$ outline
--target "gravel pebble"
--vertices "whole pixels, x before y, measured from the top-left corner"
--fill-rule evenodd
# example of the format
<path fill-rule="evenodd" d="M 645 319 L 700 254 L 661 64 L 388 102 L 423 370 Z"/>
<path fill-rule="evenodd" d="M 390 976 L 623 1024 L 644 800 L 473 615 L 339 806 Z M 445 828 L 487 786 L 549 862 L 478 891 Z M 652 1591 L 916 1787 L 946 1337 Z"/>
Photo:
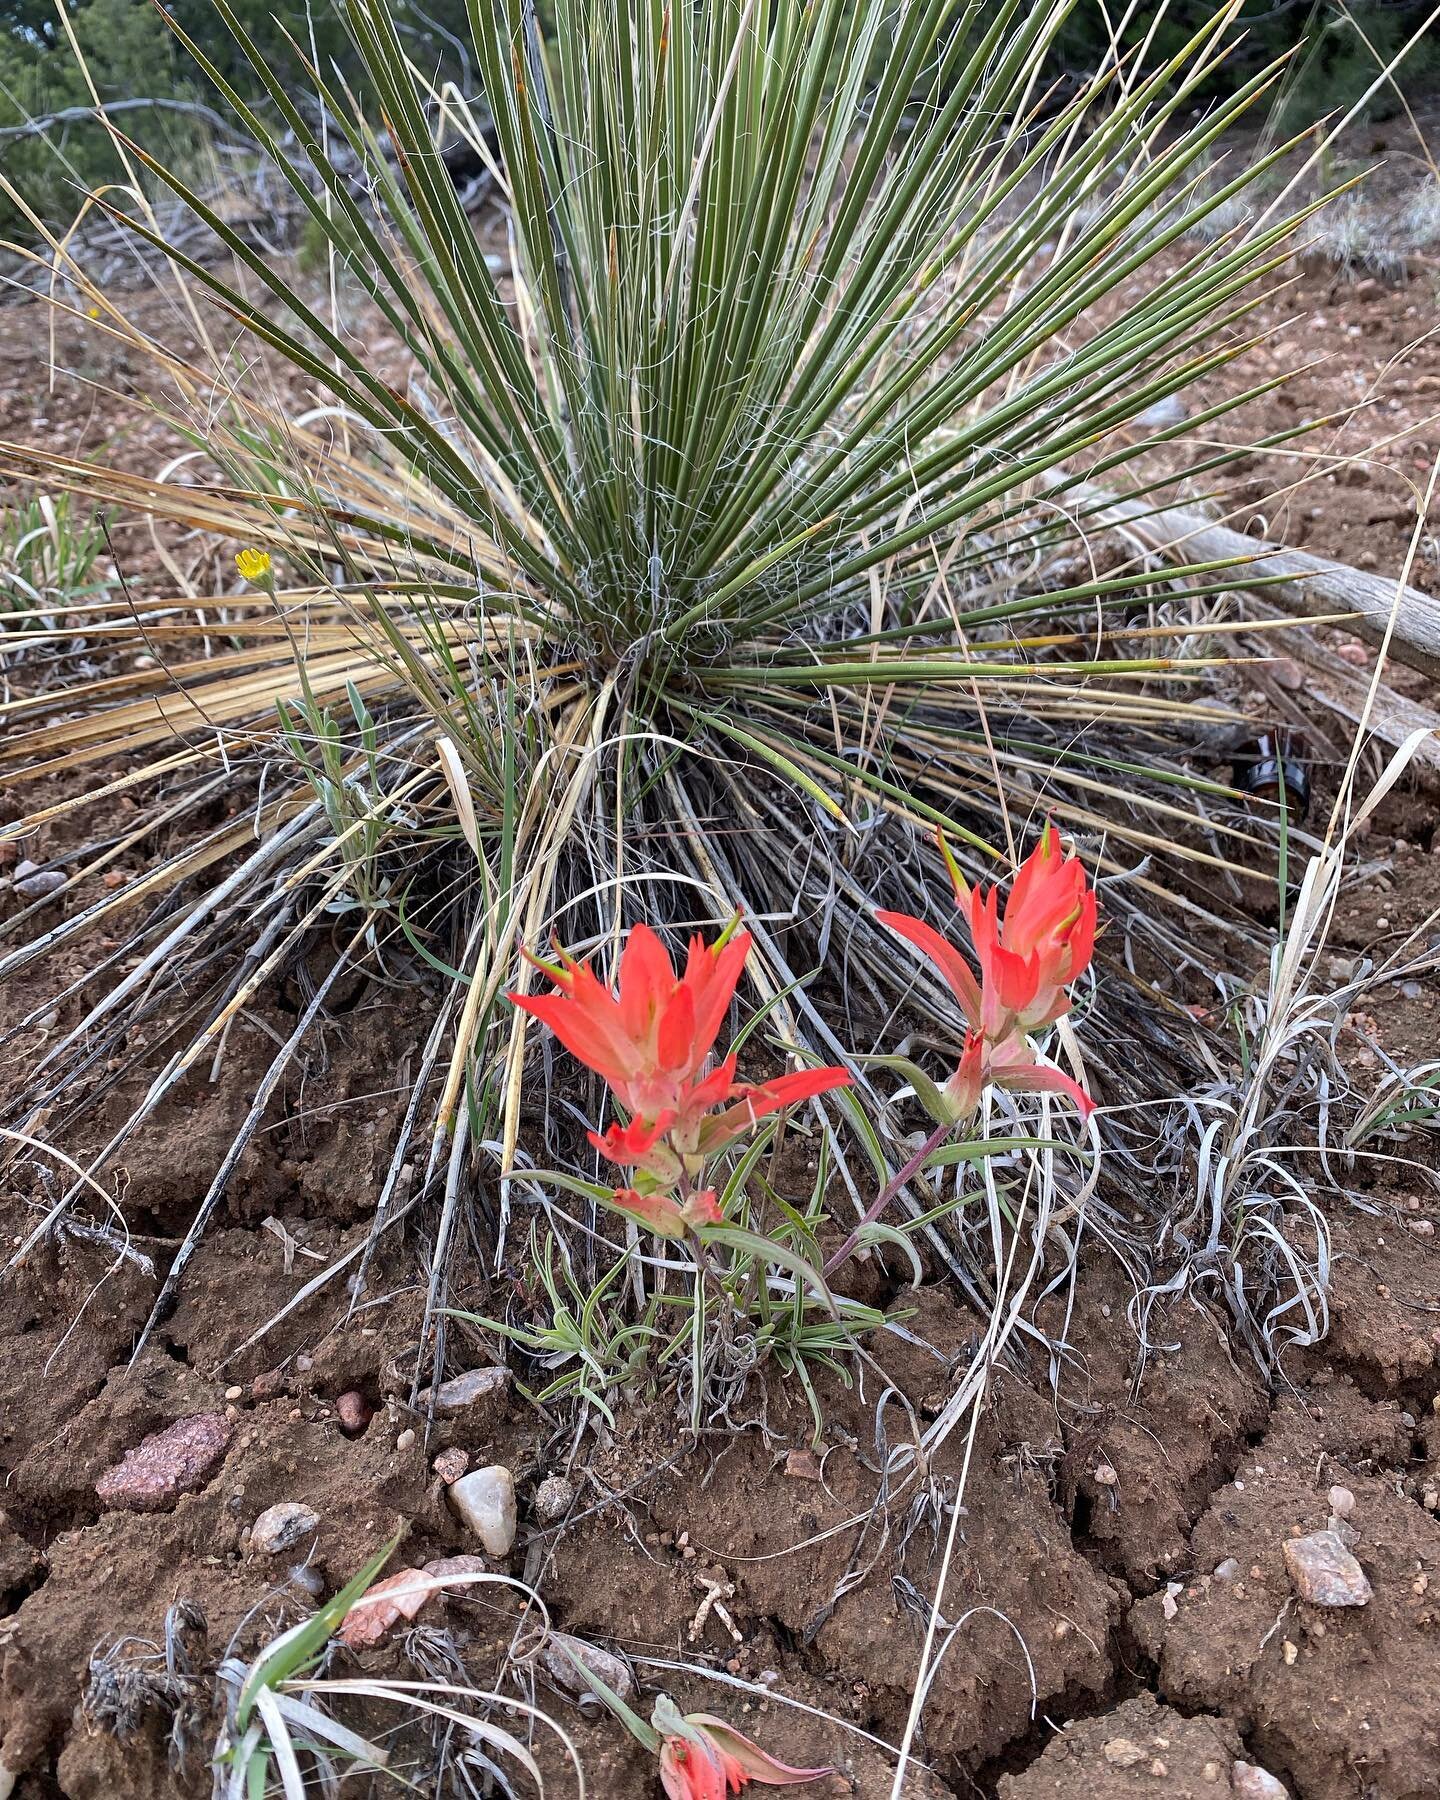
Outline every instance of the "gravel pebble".
<path fill-rule="evenodd" d="M 541 1653 L 541 1662 L 560 1689 L 581 1699 L 599 1700 L 598 1696 L 575 1665 L 578 1661 L 623 1700 L 630 1700 L 635 1694 L 635 1681 L 628 1664 L 621 1658 L 588 1642 L 564 1633 L 551 1632 Z"/>
<path fill-rule="evenodd" d="M 492 1465 L 461 1477 L 448 1489 L 450 1506 L 477 1537 L 487 1554 L 497 1557 L 507 1556 L 515 1541 L 517 1520 L 514 1478 L 510 1470 L 502 1465 Z"/>
<path fill-rule="evenodd" d="M 1288 1791 L 1280 1780 L 1256 1765 L 1238 1760 L 1232 1766 L 1231 1792 L 1241 1800 L 1289 1800 Z"/>
<path fill-rule="evenodd" d="M 508 1391 L 512 1378 L 511 1371 L 502 1365 L 469 1370 L 423 1392 L 417 1401 L 422 1411 L 432 1408 L 436 1414 L 451 1414 L 462 1411 L 503 1395 Z"/>
<path fill-rule="evenodd" d="M 451 1447 L 440 1452 L 435 1458 L 432 1466 L 436 1475 L 449 1487 L 466 1473 L 468 1466 L 468 1457 L 465 1451 L 457 1447 Z"/>
<path fill-rule="evenodd" d="M 233 1435 L 234 1426 L 221 1412 L 208 1412 L 181 1419 L 160 1432 L 150 1434 L 96 1482 L 96 1495 L 105 1506 L 140 1512 L 165 1510 L 182 1494 L 201 1486 L 224 1456 Z"/>
<path fill-rule="evenodd" d="M 1147 1759 L 1147 1753 L 1131 1739 L 1124 1737 L 1117 1737 L 1106 1742 L 1101 1749 L 1107 1763 L 1120 1768 L 1132 1767 Z"/>
<path fill-rule="evenodd" d="M 317 1529 L 320 1523 L 320 1515 L 307 1505 L 295 1502 L 278 1502 L 265 1510 L 257 1517 L 252 1528 L 251 1549 L 261 1554 L 275 1555 L 293 1547 Z"/>
<path fill-rule="evenodd" d="M 423 1573 L 434 1580 L 449 1581 L 456 1577 L 465 1577 L 491 1573 L 490 1566 L 484 1557 L 473 1555 L 464 1554 L 435 1560 L 424 1564 Z M 469 1594 L 475 1598 L 475 1591 L 479 1584 L 466 1580 L 441 1591 L 461 1595 Z"/>
<path fill-rule="evenodd" d="M 373 1409 L 363 1395 L 357 1390 L 350 1390 L 338 1396 L 334 1404 L 341 1430 L 348 1436 L 357 1436 L 364 1432 L 373 1414 Z"/>
<path fill-rule="evenodd" d="M 33 863 L 22 863 L 17 867 L 12 885 L 17 893 L 28 899 L 39 899 L 56 892 L 65 885 L 67 878 L 63 871 L 38 869 Z"/>
<path fill-rule="evenodd" d="M 544 1478 L 539 1484 L 534 1494 L 533 1511 L 541 1524 L 552 1525 L 566 1516 L 574 1502 L 576 1491 L 574 1485 L 563 1477 L 553 1474 Z"/>
<path fill-rule="evenodd" d="M 1285 1563 L 1293 1586 L 1299 1598 L 1312 1604 L 1329 1607 L 1352 1607 L 1365 1605 L 1372 1597 L 1371 1585 L 1356 1559 L 1336 1532 L 1325 1530 L 1297 1539 L 1286 1540 L 1282 1546 Z"/>

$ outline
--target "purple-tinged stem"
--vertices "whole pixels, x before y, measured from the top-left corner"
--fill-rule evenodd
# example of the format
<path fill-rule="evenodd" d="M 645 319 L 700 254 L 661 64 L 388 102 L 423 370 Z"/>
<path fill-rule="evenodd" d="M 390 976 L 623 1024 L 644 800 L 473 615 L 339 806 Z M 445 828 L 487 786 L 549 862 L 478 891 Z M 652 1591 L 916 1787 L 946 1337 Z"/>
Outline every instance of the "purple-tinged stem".
<path fill-rule="evenodd" d="M 954 1130 L 958 1121 L 945 1121 L 938 1126 L 883 1188 L 838 1249 L 825 1261 L 822 1272 L 827 1277 L 852 1255 L 865 1228 L 876 1220 L 921 1168 L 928 1158 Z"/>

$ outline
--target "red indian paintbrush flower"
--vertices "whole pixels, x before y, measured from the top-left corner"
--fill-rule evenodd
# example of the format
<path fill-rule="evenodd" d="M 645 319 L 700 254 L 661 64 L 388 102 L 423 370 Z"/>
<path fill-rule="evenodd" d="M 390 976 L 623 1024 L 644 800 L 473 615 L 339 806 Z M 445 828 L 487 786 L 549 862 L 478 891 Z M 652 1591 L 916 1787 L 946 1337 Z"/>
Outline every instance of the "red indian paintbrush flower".
<path fill-rule="evenodd" d="M 1070 1096 L 1085 1117 L 1094 1105 L 1080 1086 L 1038 1056 L 1027 1035 L 1061 1018 L 1071 1004 L 1065 988 L 1089 967 L 1098 917 L 1096 899 L 1078 857 L 1064 857 L 1053 829 L 1047 824 L 1039 843 L 1018 871 L 1002 914 L 997 890 L 970 889 L 945 850 L 959 906 L 967 914 L 981 975 L 978 981 L 959 951 L 936 929 L 909 914 L 881 911 L 876 917 L 931 958 L 949 985 L 968 1027 L 961 1063 L 945 1089 L 959 1117 L 974 1111 L 986 1086 L 995 1085 L 1016 1092 L 1058 1091 Z"/>
<path fill-rule="evenodd" d="M 681 1715 L 667 1696 L 658 1697 L 652 1720 L 660 1735 L 660 1776 L 668 1800 L 724 1800 L 728 1793 L 739 1793 L 751 1782 L 766 1786 L 798 1785 L 831 1773 L 828 1768 L 801 1769 L 785 1765 L 761 1750 L 759 1746 L 717 1717 L 706 1714 Z"/>
<path fill-rule="evenodd" d="M 650 928 L 638 924 L 628 935 L 613 993 L 584 965 L 564 956 L 560 966 L 538 963 L 560 991 L 543 997 L 511 993 L 511 1002 L 548 1025 L 571 1053 L 605 1080 L 631 1117 L 589 1137 L 606 1159 L 638 1171 L 635 1185 L 617 1190 L 616 1201 L 661 1236 L 680 1237 L 686 1228 L 720 1221 L 713 1191 L 697 1187 L 709 1159 L 768 1114 L 850 1082 L 848 1072 L 839 1068 L 804 1069 L 759 1084 L 738 1082 L 733 1054 L 712 1068 L 707 1066 L 752 944 L 748 932 L 727 932 L 708 947 L 698 935 L 691 938 L 683 974 L 678 978 L 664 945 Z"/>

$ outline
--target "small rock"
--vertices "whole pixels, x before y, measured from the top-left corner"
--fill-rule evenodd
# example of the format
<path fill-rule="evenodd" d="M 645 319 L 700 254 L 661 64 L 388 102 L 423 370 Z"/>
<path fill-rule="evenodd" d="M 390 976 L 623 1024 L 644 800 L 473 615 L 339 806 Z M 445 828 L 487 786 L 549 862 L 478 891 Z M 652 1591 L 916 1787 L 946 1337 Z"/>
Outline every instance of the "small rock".
<path fill-rule="evenodd" d="M 559 1688 L 581 1700 L 599 1701 L 600 1697 L 586 1681 L 577 1662 L 590 1671 L 622 1700 L 631 1700 L 635 1693 L 635 1681 L 628 1664 L 620 1657 L 578 1638 L 558 1632 L 551 1632 L 540 1655 L 543 1666 Z"/>
<path fill-rule="evenodd" d="M 468 1409 L 507 1392 L 512 1379 L 511 1371 L 503 1365 L 469 1370 L 422 1392 L 417 1401 L 421 1411 L 433 1410 L 438 1414 L 451 1414 Z"/>
<path fill-rule="evenodd" d="M 1118 1484 L 1118 1474 L 1114 1467 L 1107 1463 L 1102 1463 L 1094 1469 L 1094 1479 L 1100 1486 L 1113 1487 Z"/>
<path fill-rule="evenodd" d="M 491 1573 L 490 1566 L 483 1557 L 472 1555 L 461 1555 L 432 1561 L 424 1565 L 423 1573 L 432 1579 L 449 1583 L 454 1577 L 467 1577 Z M 477 1587 L 478 1583 L 467 1580 L 442 1588 L 441 1593 L 463 1595 Z"/>
<path fill-rule="evenodd" d="M 451 1507 L 479 1539 L 487 1554 L 502 1558 L 508 1555 L 515 1541 L 517 1520 L 514 1478 L 510 1470 L 502 1465 L 492 1465 L 462 1477 L 448 1489 Z"/>
<path fill-rule="evenodd" d="M 1358 1562 L 1335 1531 L 1320 1531 L 1305 1537 L 1285 1541 L 1282 1546 L 1285 1563 L 1293 1587 L 1300 1598 L 1312 1604 L 1334 1607 L 1364 1606 L 1372 1598 L 1372 1588 Z"/>
<path fill-rule="evenodd" d="M 351 1648 L 371 1646 L 382 1643 L 401 1618 L 412 1620 L 435 1591 L 423 1571 L 410 1567 L 378 1582 L 350 1608 L 336 1633 L 341 1642 Z"/>
<path fill-rule="evenodd" d="M 1232 1583 L 1240 1577 L 1241 1569 L 1237 1559 L 1231 1557 L 1223 1560 L 1214 1567 L 1213 1574 L 1213 1579 L 1222 1583 Z"/>
<path fill-rule="evenodd" d="M 357 1390 L 350 1390 L 336 1397 L 335 1406 L 340 1428 L 346 1436 L 353 1437 L 363 1433 L 373 1415 L 373 1409 L 363 1395 Z"/>
<path fill-rule="evenodd" d="M 1371 659 L 1369 650 L 1362 644 L 1348 642 L 1339 646 L 1336 653 L 1341 660 L 1354 667 L 1367 668 Z"/>
<path fill-rule="evenodd" d="M 232 1385 L 225 1390 L 224 1397 L 227 1402 L 236 1402 L 242 1398 L 245 1390 L 242 1385 Z"/>
<path fill-rule="evenodd" d="M 65 885 L 67 878 L 64 872 L 59 870 L 44 870 L 29 862 L 23 862 L 17 866 L 12 884 L 16 892 L 26 899 L 39 899 L 56 892 Z"/>
<path fill-rule="evenodd" d="M 306 1563 L 293 1565 L 289 1571 L 289 1579 L 292 1584 L 315 1599 L 319 1598 L 324 1589 L 324 1580 L 319 1570 L 313 1564 Z"/>
<path fill-rule="evenodd" d="M 415 1431 L 409 1427 L 399 1433 L 396 1440 L 396 1450 L 400 1452 L 406 1452 L 413 1448 L 417 1440 Z"/>
<path fill-rule="evenodd" d="M 290 1549 L 318 1528 L 321 1516 L 304 1503 L 280 1502 L 269 1507 L 257 1517 L 252 1528 L 251 1549 L 261 1554 L 274 1555 Z"/>
<path fill-rule="evenodd" d="M 1123 1768 L 1131 1767 L 1146 1760 L 1146 1752 L 1133 1740 L 1123 1737 L 1118 1737 L 1103 1744 L 1102 1751 L 1105 1760 L 1113 1766 Z"/>
<path fill-rule="evenodd" d="M 1231 1791 L 1240 1800 L 1288 1800 L 1288 1791 L 1276 1777 L 1254 1764 L 1236 1760 L 1232 1766 Z"/>
<path fill-rule="evenodd" d="M 264 1401 L 278 1397 L 283 1392 L 285 1381 L 284 1373 L 280 1370 L 272 1369 L 256 1377 L 251 1383 L 250 1389 L 252 1398 L 257 1401 Z"/>
<path fill-rule="evenodd" d="M 821 1464 L 813 1449 L 801 1448 L 791 1450 L 786 1456 L 785 1473 L 788 1478 L 815 1482 L 820 1482 L 822 1478 Z"/>
<path fill-rule="evenodd" d="M 553 1474 L 544 1478 L 537 1486 L 534 1497 L 533 1510 L 537 1519 L 543 1524 L 548 1525 L 556 1523 L 567 1515 L 575 1500 L 576 1490 L 573 1484 L 563 1477 Z"/>
<path fill-rule="evenodd" d="M 1329 1491 L 1328 1498 L 1331 1514 L 1341 1519 L 1349 1519 L 1354 1511 L 1355 1497 L 1352 1491 L 1342 1486 L 1332 1486 Z"/>
<path fill-rule="evenodd" d="M 1162 1602 L 1162 1611 L 1164 1619 L 1168 1622 L 1173 1620 L 1178 1614 L 1178 1597 L 1183 1591 L 1183 1582 L 1169 1582 L 1166 1587 Z"/>
<path fill-rule="evenodd" d="M 433 1465 L 434 1472 L 448 1486 L 459 1480 L 466 1472 L 468 1465 L 468 1457 L 465 1451 L 457 1447 L 451 1447 L 439 1453 L 434 1460 Z"/>
<path fill-rule="evenodd" d="M 1143 429 L 1160 429 L 1181 423 L 1188 417 L 1188 410 L 1184 401 L 1177 395 L 1170 395 L 1158 401 L 1138 415 L 1134 421 L 1135 425 Z"/>
<path fill-rule="evenodd" d="M 1417 1237 L 1429 1239 L 1435 1235 L 1435 1226 L 1432 1221 L 1421 1219 L 1408 1221 L 1408 1226 L 1411 1233 Z"/>
<path fill-rule="evenodd" d="M 1297 692 L 1304 688 L 1306 681 L 1305 673 L 1301 665 L 1293 657 L 1279 656 L 1272 659 L 1270 666 L 1271 673 L 1277 684 L 1288 691 Z"/>
<path fill-rule="evenodd" d="M 1288 1667 L 1293 1666 L 1298 1658 L 1298 1647 L 1292 1640 L 1286 1639 L 1282 1641 L 1282 1655 L 1284 1663 Z"/>
<path fill-rule="evenodd" d="M 225 1454 L 233 1434 L 233 1425 L 221 1412 L 208 1412 L 181 1419 L 166 1429 L 146 1437 L 138 1447 L 132 1449 L 96 1483 L 96 1493 L 103 1505 L 139 1512 L 166 1510 L 180 1495 L 201 1486 Z"/>

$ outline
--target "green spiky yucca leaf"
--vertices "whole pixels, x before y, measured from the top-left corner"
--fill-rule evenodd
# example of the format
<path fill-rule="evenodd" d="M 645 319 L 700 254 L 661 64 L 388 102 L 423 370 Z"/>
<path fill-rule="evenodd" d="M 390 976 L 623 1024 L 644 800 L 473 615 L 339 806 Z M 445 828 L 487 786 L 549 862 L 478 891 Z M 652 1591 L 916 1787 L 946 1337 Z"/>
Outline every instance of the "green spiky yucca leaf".
<path fill-rule="evenodd" d="M 836 1057 L 888 1018 L 905 995 L 944 1028 L 948 1003 L 899 962 L 871 920 L 876 900 L 924 909 L 949 892 L 928 839 L 942 825 L 974 867 L 1019 846 L 1038 808 L 1064 816 L 1110 870 L 1158 849 L 1216 869 L 1251 833 L 1219 810 L 1195 833 L 1193 793 L 1224 797 L 1177 762 L 1174 744 L 1226 715 L 1204 687 L 1204 608 L 1225 592 L 1229 565 L 1145 566 L 1092 558 L 1093 483 L 1186 428 L 1132 423 L 1243 352 L 1256 283 L 1281 262 L 1293 219 L 1215 234 L 1199 229 L 1269 165 L 1213 180 L 1211 153 L 1275 75 L 1262 72 L 1197 118 L 1194 99 L 1223 52 L 1233 4 L 1161 66 L 1111 65 L 1066 100 L 1042 86 L 1044 59 L 1069 5 L 945 0 L 555 0 L 543 30 L 530 0 L 471 0 L 483 102 L 431 84 L 408 60 L 384 0 L 344 5 L 375 110 L 365 119 L 315 70 L 325 126 L 254 58 L 266 111 L 228 94 L 376 326 L 363 330 L 227 221 L 225 208 L 127 142 L 121 152 L 197 214 L 231 262 L 168 249 L 154 210 L 111 193 L 95 199 L 167 259 L 198 350 L 168 349 L 51 241 L 103 330 L 152 361 L 154 403 L 203 456 L 178 481 L 154 482 L 16 445 L 0 446 L 0 468 L 272 551 L 290 583 L 226 599 L 224 640 L 196 649 L 215 602 L 141 621 L 168 663 L 72 689 L 59 723 L 50 698 L 14 702 L 6 759 L 63 771 L 125 753 L 178 817 L 220 788 L 247 801 L 266 768 L 254 818 L 212 831 L 4 962 L 11 974 L 88 925 L 130 913 L 144 954 L 32 1073 L 24 1114 L 73 1124 L 106 1083 L 77 1078 L 184 992 L 182 1044 L 92 1173 L 216 1046 L 239 1009 L 341 917 L 343 949 L 280 1050 L 167 1282 L 164 1302 L 337 973 L 407 944 L 445 979 L 376 1221 L 396 1218 L 414 1136 L 431 1132 L 421 1191 L 441 1198 L 433 1256 L 441 1270 L 477 1169 L 493 1242 L 506 1243 L 521 1112 L 525 1023 L 499 1004 L 521 940 L 601 950 L 638 916 L 671 926 L 748 909 L 775 1050 Z M 438 153 L 458 133 L 489 163 L 504 215 L 505 253 L 487 255 Z M 1120 1098 L 1146 1091 L 1140 1059 L 1107 1043 L 1102 1022 L 1092 1053 Z M 81 623 L 102 655 L 134 635 L 132 613 L 94 608 Z M 326 759 L 295 754 L 300 719 L 326 742 Z M 399 346 L 404 371 L 376 366 L 375 330 Z M 844 993 L 806 985 L 827 958 Z M 935 1243 L 972 1287 L 964 1258 L 941 1232 Z M 1189 420 L 1200 434 L 1243 394 Z"/>

